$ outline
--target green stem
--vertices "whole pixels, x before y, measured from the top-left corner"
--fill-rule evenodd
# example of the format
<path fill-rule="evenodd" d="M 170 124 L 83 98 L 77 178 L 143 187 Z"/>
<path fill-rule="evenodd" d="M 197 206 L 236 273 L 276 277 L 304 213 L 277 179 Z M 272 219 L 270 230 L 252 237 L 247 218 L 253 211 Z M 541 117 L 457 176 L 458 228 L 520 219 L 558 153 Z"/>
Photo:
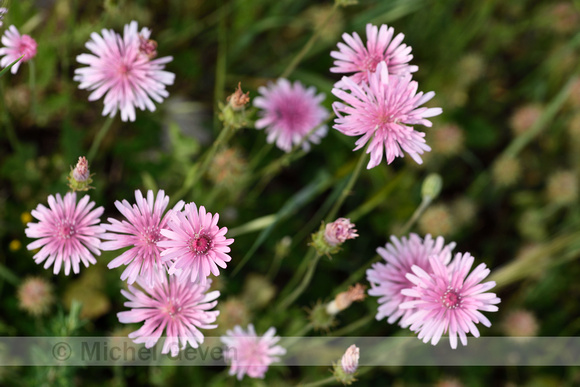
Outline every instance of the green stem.
<path fill-rule="evenodd" d="M 102 141 L 108 132 L 114 120 L 114 116 L 109 116 L 103 124 L 99 131 L 97 133 L 94 140 L 88 153 L 87 159 L 92 162 L 96 156 L 99 147 Z"/>
<path fill-rule="evenodd" d="M 317 255 L 310 261 L 310 265 L 301 283 L 296 287 L 292 293 L 278 304 L 277 309 L 278 312 L 282 311 L 288 308 L 307 288 L 311 281 L 320 257 L 321 256 Z M 312 246 L 310 251 L 314 251 L 314 247 L 313 249 Z"/>
<path fill-rule="evenodd" d="M 223 5 L 223 1 L 220 1 L 221 5 L 220 9 L 218 29 L 218 41 L 216 66 L 216 70 L 214 90 L 214 101 L 220 101 L 224 100 L 224 92 L 226 73 L 226 60 L 227 46 L 226 20 L 227 6 Z M 219 109 L 216 107 L 216 114 L 214 114 L 214 123 L 216 127 L 219 125 Z"/>
<path fill-rule="evenodd" d="M 35 117 L 37 114 L 37 101 L 36 84 L 35 69 L 34 60 L 29 60 L 28 64 L 29 66 L 29 85 L 31 96 L 31 107 L 32 113 Z"/>
<path fill-rule="evenodd" d="M 302 49 L 294 58 L 290 63 L 282 74 L 280 78 L 286 78 L 294 71 L 297 66 L 312 47 L 320 35 L 322 31 L 325 26 L 333 16 L 337 8 L 337 4 L 335 3 L 332 9 L 327 16 L 317 27 L 315 31 L 311 37 Z"/>
<path fill-rule="evenodd" d="M 400 233 L 400 235 L 404 235 L 408 233 L 411 228 L 424 212 L 432 202 L 432 198 L 428 196 L 425 196 L 420 204 L 415 211 L 411 217 L 403 227 Z"/>
<path fill-rule="evenodd" d="M 6 108 L 1 109 L 2 113 L 2 120 L 6 129 L 6 134 L 10 145 L 15 152 L 20 148 L 20 143 L 12 125 L 8 111 Z M 4 80 L 0 78 L 0 93 L 4 101 L 4 107 L 6 101 L 4 97 L 5 95 L 5 91 Z"/>
<path fill-rule="evenodd" d="M 4 279 L 6 281 L 14 286 L 18 286 L 20 284 L 20 280 L 18 276 L 17 276 L 10 270 L 5 266 L 2 264 L 0 264 L 0 278 Z"/>
<path fill-rule="evenodd" d="M 334 376 L 330 376 L 330 377 L 314 382 L 305 384 L 300 384 L 301 387 L 315 387 L 325 385 L 331 383 L 339 383 L 335 377 Z"/>
<path fill-rule="evenodd" d="M 363 152 L 362 152 L 357 164 L 347 184 L 336 202 L 325 219 L 325 224 L 335 220 L 335 218 L 339 210 L 346 198 L 350 193 L 351 190 L 359 176 L 362 168 L 363 163 L 366 158 L 366 152 L 367 146 Z"/>

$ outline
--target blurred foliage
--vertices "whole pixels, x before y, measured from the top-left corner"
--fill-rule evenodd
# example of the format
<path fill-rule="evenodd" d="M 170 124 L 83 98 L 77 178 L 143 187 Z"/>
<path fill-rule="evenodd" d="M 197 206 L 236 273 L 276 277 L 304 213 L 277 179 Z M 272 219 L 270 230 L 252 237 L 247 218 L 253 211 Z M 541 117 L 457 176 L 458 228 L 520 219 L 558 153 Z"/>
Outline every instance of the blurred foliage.
<path fill-rule="evenodd" d="M 88 94 L 71 79 L 90 33 L 107 27 L 119 31 L 132 19 L 152 29 L 160 56 L 174 56 L 167 69 L 176 74 L 176 84 L 168 88 L 171 96 L 154 113 L 138 111 L 136 123 L 125 123 L 116 118 L 95 159 L 89 161 L 94 178 L 91 198 L 106 208 L 102 220 L 119 216 L 113 204 L 116 200 L 133 199 L 135 189 L 161 189 L 220 213 L 220 224 L 236 232 L 229 269 L 222 272 L 220 305 L 224 326 L 252 321 L 260 333 L 273 324 L 280 335 L 293 335 L 307 323 L 307 308 L 313 308 L 319 300 L 326 302 L 353 282 L 364 281 L 364 269 L 391 234 L 398 234 L 421 202 L 421 186 L 428 173 L 440 174 L 444 189 L 411 231 L 437 233 L 457 242 L 456 251 L 468 251 L 497 273 L 500 312 L 488 316 L 494 325 L 482 335 L 504 335 L 501 322 L 514 310 L 526 310 L 536 316 L 540 336 L 580 335 L 579 304 L 580 207 L 578 199 L 580 160 L 579 2 L 526 0 L 469 2 L 456 0 L 360 0 L 358 5 L 338 9 L 290 78 L 315 87 L 328 96 L 324 106 L 331 110 L 332 86 L 340 77 L 329 72 L 333 60 L 329 56 L 344 32 L 364 34 L 365 23 L 391 24 L 413 50 L 420 90 L 437 92 L 430 105 L 443 107 L 443 112 L 425 132 L 433 150 L 419 167 L 408 157 L 363 172 L 338 214 L 355 221 L 360 237 L 345 244 L 333 260 L 321 259 L 310 286 L 291 307 L 277 314 L 271 306 L 288 294 L 294 272 L 302 272 L 309 235 L 317 229 L 345 183 L 360 154 L 351 152 L 355 141 L 331 129 L 327 137 L 311 151 L 283 161 L 267 179 L 263 168 L 281 162 L 282 152 L 266 144 L 264 133 L 250 128 L 237 130 L 219 155 L 219 175 L 203 176 L 183 191 L 184 182 L 192 180 L 201 157 L 221 131 L 217 108 L 239 83 L 255 98 L 258 87 L 280 75 L 332 10 L 332 2 L 247 0 L 196 1 L 128 0 L 8 0 L 4 28 L 12 24 L 39 42 L 35 61 L 36 90 L 28 88 L 30 66 L 23 64 L 18 73 L 0 78 L 0 264 L 10 272 L 0 272 L 0 335 L 21 336 L 51 334 L 107 335 L 120 327 L 115 313 L 124 309 L 119 270 L 107 270 L 105 266 L 116 254 L 104 251 L 96 267 L 84 268 L 79 276 L 54 275 L 34 263 L 24 231 L 32 210 L 50 194 L 67 192 L 66 177 L 79 156 L 85 155 L 103 122 L 102 101 L 88 102 Z M 169 385 L 180 383 L 229 386 L 239 384 L 220 367 L 68 368 L 55 369 L 18 369 L 0 373 L 0 383 L 109 385 Z M 577 370 L 562 368 L 409 368 L 377 367 L 359 378 L 361 386 L 370 383 L 409 385 L 454 380 L 466 386 L 499 383 L 518 385 L 574 385 L 580 380 Z M 16 295 L 20 279 L 35 274 L 50 280 L 57 292 L 59 313 L 41 322 L 19 310 Z M 371 297 L 341 313 L 333 329 L 346 335 L 388 336 L 399 328 L 374 319 L 378 299 Z M 270 368 L 265 382 L 243 380 L 252 385 L 283 385 L 324 379 L 331 375 L 324 367 Z M 51 332 L 59 326 L 68 332 Z"/>

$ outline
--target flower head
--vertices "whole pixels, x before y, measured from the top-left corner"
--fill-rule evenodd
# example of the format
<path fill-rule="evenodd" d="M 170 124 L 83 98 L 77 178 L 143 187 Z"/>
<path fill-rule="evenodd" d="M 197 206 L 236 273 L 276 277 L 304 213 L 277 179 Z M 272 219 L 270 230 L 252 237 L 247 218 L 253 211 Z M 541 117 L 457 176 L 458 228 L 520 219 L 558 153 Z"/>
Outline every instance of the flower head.
<path fill-rule="evenodd" d="M 221 341 L 226 345 L 225 356 L 226 361 L 231 363 L 229 374 L 236 375 L 238 380 L 241 380 L 245 374 L 253 378 L 264 378 L 269 365 L 280 360 L 279 356 L 284 355 L 287 351 L 282 347 L 276 344 L 281 338 L 274 336 L 276 331 L 274 327 L 269 328 L 263 336 L 257 336 L 253 325 L 249 324 L 246 332 L 238 325 L 232 330 L 228 330 L 225 336 L 221 336 Z"/>
<path fill-rule="evenodd" d="M 219 218 L 218 214 L 213 215 L 207 212 L 204 206 L 199 206 L 199 212 L 195 203 L 185 204 L 184 210 L 180 212 L 176 211 L 172 212 L 166 228 L 161 230 L 161 234 L 168 239 L 157 242 L 159 247 L 166 249 L 160 253 L 165 262 L 170 262 L 169 275 L 178 274 L 184 279 L 189 279 L 193 281 L 199 280 L 204 284 L 211 271 L 214 276 L 219 276 L 218 266 L 224 269 L 231 258 L 228 254 L 230 250 L 229 245 L 233 243 L 234 239 L 226 239 L 227 228 L 218 228 L 217 223 Z"/>
<path fill-rule="evenodd" d="M 108 231 L 102 238 L 106 240 L 101 246 L 103 250 L 114 250 L 131 247 L 109 263 L 108 267 L 112 269 L 124 265 L 128 265 L 121 276 L 121 280 L 127 280 L 129 284 L 133 284 L 141 276 L 144 282 L 151 286 L 155 280 L 164 280 L 167 269 L 166 265 L 161 258 L 161 249 L 156 242 L 167 239 L 161 235 L 161 229 L 165 227 L 168 221 L 170 211 L 165 213 L 170 198 L 160 189 L 156 198 L 152 190 L 147 191 L 147 198 L 143 197 L 141 191 L 135 190 L 136 204 L 131 205 L 127 200 L 115 201 L 115 206 L 127 220 L 119 221 L 115 219 L 109 218 L 110 224 L 104 224 L 103 228 Z M 182 209 L 184 203 L 180 200 L 171 211 L 178 211 Z"/>
<path fill-rule="evenodd" d="M 123 37 L 112 30 L 102 29 L 102 36 L 93 32 L 90 40 L 85 44 L 91 53 L 77 56 L 77 61 L 88 66 L 80 68 L 75 70 L 74 80 L 80 82 L 79 88 L 93 91 L 89 96 L 89 102 L 105 96 L 103 114 L 113 117 L 119 109 L 123 121 L 135 121 L 135 109 L 155 111 L 153 100 L 159 103 L 169 95 L 165 87 L 174 83 L 175 74 L 163 70 L 166 63 L 172 61 L 172 57 L 165 57 L 154 59 L 156 52 L 156 44 L 149 39 L 151 32 L 148 28 L 143 28 L 138 32 L 138 22 L 134 21 L 124 26 Z"/>
<path fill-rule="evenodd" d="M 433 92 L 423 93 L 417 93 L 417 82 L 411 80 L 410 74 L 401 77 L 389 76 L 386 63 L 382 62 L 377 66 L 377 71 L 369 76 L 369 84 L 363 84 L 359 85 L 347 77 L 343 77 L 344 87 L 349 93 L 336 87 L 332 90 L 333 94 L 345 102 L 333 102 L 333 108 L 337 116 L 333 127 L 347 136 L 363 136 L 356 141 L 355 151 L 361 148 L 370 141 L 369 147 L 367 151 L 371 155 L 367 170 L 376 166 L 381 162 L 384 153 L 389 164 L 397 157 L 403 157 L 403 150 L 409 154 L 417 163 L 422 164 L 420 154 L 432 149 L 425 144 L 424 133 L 416 131 L 411 125 L 419 124 L 429 127 L 433 124 L 425 118 L 441 114 L 442 110 L 438 108 L 418 107 L 435 96 Z"/>
<path fill-rule="evenodd" d="M 170 352 L 173 357 L 189 343 L 192 348 L 197 348 L 199 343 L 203 343 L 205 337 L 199 329 L 212 329 L 218 327 L 214 324 L 220 311 L 209 311 L 217 305 L 216 299 L 220 296 L 219 291 L 207 292 L 212 281 L 209 281 L 204 285 L 187 281 L 183 282 L 172 276 L 168 280 L 156 282 L 152 287 L 148 287 L 138 278 L 137 283 L 141 286 L 141 290 L 129 284 L 128 291 L 121 290 L 122 294 L 129 300 L 124 305 L 132 310 L 117 313 L 120 323 L 135 323 L 144 321 L 144 326 L 128 335 L 136 343 L 145 343 L 146 349 L 154 346 L 165 331 L 166 337 L 162 350 L 162 355 Z"/>
<path fill-rule="evenodd" d="M 254 98 L 254 105 L 260 109 L 259 118 L 254 125 L 258 129 L 266 128 L 267 138 L 268 143 L 276 142 L 277 147 L 287 152 L 291 150 L 293 145 L 298 145 L 302 143 L 302 148 L 307 151 L 310 147 L 309 142 L 318 144 L 321 138 L 327 134 L 327 126 L 322 124 L 329 115 L 328 111 L 320 104 L 325 98 L 324 94 L 317 94 L 314 87 L 305 88 L 298 80 L 292 83 L 286 79 L 279 79 L 276 84 L 269 83 L 267 88 L 262 86 L 258 89 L 260 96 Z"/>
<path fill-rule="evenodd" d="M 5 67 L 15 61 L 23 55 L 22 59 L 13 66 L 10 71 L 15 75 L 19 68 L 21 63 L 26 62 L 33 58 L 37 52 L 37 44 L 35 40 L 28 35 L 21 35 L 15 26 L 11 25 L 5 32 L 1 39 L 3 46 L 0 50 L 0 56 L 4 56 L 0 60 L 0 66 Z"/>
<path fill-rule="evenodd" d="M 445 266 L 451 259 L 451 252 L 455 246 L 453 242 L 446 245 L 444 238 L 440 237 L 433 239 L 430 235 L 426 235 L 424 239 L 413 233 L 408 238 L 404 237 L 400 240 L 394 236 L 391 236 L 391 243 L 387 243 L 385 247 L 379 247 L 376 252 L 383 257 L 386 262 L 373 264 L 371 269 L 366 271 L 367 279 L 371 284 L 371 288 L 368 292 L 368 295 L 382 297 L 378 299 L 379 305 L 376 319 L 380 320 L 386 317 L 391 325 L 401 317 L 399 325 L 403 327 L 409 326 L 408 319 L 414 311 L 413 309 L 400 310 L 398 306 L 411 299 L 401 293 L 401 290 L 414 285 L 405 275 L 412 272 L 411 268 L 415 265 L 430 273 L 429 256 L 436 256 Z"/>
<path fill-rule="evenodd" d="M 418 67 L 407 63 L 414 57 L 410 54 L 412 49 L 406 45 L 400 43 L 404 40 L 404 35 L 400 33 L 393 38 L 394 32 L 394 28 L 383 25 L 379 28 L 369 23 L 366 27 L 367 42 L 365 46 L 356 31 L 351 35 L 344 33 L 343 38 L 346 43 L 338 43 L 339 51 L 333 51 L 329 54 L 336 59 L 333 64 L 336 65 L 329 70 L 334 73 L 355 73 L 351 77 L 352 81 L 358 84 L 369 81 L 369 74 L 376 72 L 378 63 L 385 63 L 389 74 L 398 75 L 402 75 L 412 73 L 417 71 Z M 337 87 L 344 85 L 344 81 L 340 81 Z"/>
<path fill-rule="evenodd" d="M 20 308 L 24 309 L 32 315 L 37 316 L 45 314 L 49 309 L 54 300 L 53 287 L 48 281 L 40 277 L 27 277 L 19 287 L 17 294 Z"/>
<path fill-rule="evenodd" d="M 353 239 L 358 236 L 357 231 L 354 224 L 350 222 L 350 219 L 344 218 L 339 218 L 333 222 L 327 224 L 325 228 L 324 237 L 327 243 L 331 246 L 335 246 L 344 243 L 348 239 Z"/>
<path fill-rule="evenodd" d="M 69 275 L 71 267 L 74 273 L 79 273 L 79 263 L 82 262 L 87 267 L 91 264 L 95 264 L 96 260 L 93 255 L 100 255 L 100 239 L 105 231 L 99 224 L 104 208 L 100 207 L 93 210 L 95 203 L 90 201 L 89 195 L 85 196 L 77 203 L 76 198 L 76 193 L 68 193 L 62 198 L 58 193 L 55 198 L 52 194 L 48 198 L 49 209 L 40 203 L 31 213 L 34 218 L 38 219 L 39 223 L 28 223 L 25 232 L 28 237 L 38 239 L 27 246 L 28 250 L 41 249 L 34 256 L 37 265 L 45 261 L 44 268 L 49 268 L 54 262 L 53 273 L 58 274 L 63 264 L 65 275 Z"/>
<path fill-rule="evenodd" d="M 69 187 L 74 191 L 86 191 L 93 187 L 89 186 L 92 183 L 91 174 L 90 174 L 88 162 L 84 156 L 80 157 L 74 169 L 71 166 L 71 172 L 67 178 L 69 182 Z"/>
<path fill-rule="evenodd" d="M 412 288 L 404 289 L 400 292 L 411 300 L 400 304 L 400 309 L 413 309 L 414 311 L 407 321 L 411 324 L 410 329 L 418 333 L 418 337 L 425 342 L 431 341 L 432 345 L 436 345 L 444 333 L 449 332 L 450 346 L 456 349 L 458 335 L 463 345 L 467 345 L 466 333 L 470 332 L 474 337 L 479 337 L 479 332 L 475 324 L 480 323 L 488 327 L 492 326 L 490 322 L 480 311 L 494 312 L 499 309 L 495 304 L 500 303 L 500 299 L 493 293 L 486 292 L 495 286 L 495 281 L 480 283 L 490 272 L 484 263 L 477 266 L 473 272 L 469 273 L 475 259 L 468 253 L 458 253 L 448 267 L 438 256 L 431 256 L 429 263 L 432 270 L 431 274 L 416 265 L 412 266 L 412 272 L 405 277 L 414 284 Z"/>

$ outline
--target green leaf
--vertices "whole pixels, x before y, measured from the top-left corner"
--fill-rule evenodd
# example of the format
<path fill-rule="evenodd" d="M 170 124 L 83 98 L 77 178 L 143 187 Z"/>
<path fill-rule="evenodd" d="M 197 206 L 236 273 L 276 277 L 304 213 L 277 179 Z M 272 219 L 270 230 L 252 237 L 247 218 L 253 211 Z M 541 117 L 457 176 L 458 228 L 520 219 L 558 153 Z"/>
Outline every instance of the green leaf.
<path fill-rule="evenodd" d="M 16 60 L 7 66 L 7 67 L 0 71 L 0 78 L 13 66 L 19 61 L 23 58 L 24 55 L 23 55 Z"/>

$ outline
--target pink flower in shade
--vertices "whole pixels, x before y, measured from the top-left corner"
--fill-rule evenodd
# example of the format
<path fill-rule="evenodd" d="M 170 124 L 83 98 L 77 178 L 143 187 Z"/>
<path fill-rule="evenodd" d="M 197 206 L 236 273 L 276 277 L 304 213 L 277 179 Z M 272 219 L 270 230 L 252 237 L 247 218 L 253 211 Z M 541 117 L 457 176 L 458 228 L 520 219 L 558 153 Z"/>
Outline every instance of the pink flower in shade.
<path fill-rule="evenodd" d="M 488 328 L 492 323 L 479 311 L 495 312 L 499 309 L 495 304 L 500 303 L 500 299 L 493 293 L 486 292 L 495 286 L 495 281 L 480 283 L 490 272 L 483 263 L 476 267 L 474 271 L 468 275 L 474 261 L 473 257 L 468 253 L 458 253 L 450 265 L 446 266 L 438 256 L 432 256 L 429 260 L 432 272 L 430 273 L 415 265 L 406 277 L 416 286 L 400 291 L 411 300 L 401 304 L 400 309 L 414 309 L 413 313 L 408 319 L 411 331 L 418 332 L 418 338 L 426 342 L 431 341 L 431 345 L 436 345 L 444 333 L 449 332 L 450 345 L 454 350 L 457 346 L 457 335 L 463 345 L 467 345 L 466 333 L 470 332 L 475 337 L 479 337 L 479 332 L 475 324 L 480 322 Z"/>
<path fill-rule="evenodd" d="M 409 318 L 414 313 L 415 309 L 399 309 L 399 305 L 412 299 L 400 293 L 403 289 L 412 287 L 413 283 L 405 276 L 412 272 L 411 268 L 415 265 L 430 274 L 429 256 L 436 256 L 445 265 L 449 263 L 452 257 L 451 252 L 455 246 L 453 242 L 446 245 L 443 237 L 438 237 L 434 240 L 428 233 L 423 240 L 417 234 L 411 233 L 408 239 L 404 237 L 400 240 L 391 235 L 391 243 L 377 249 L 377 253 L 383 257 L 386 262 L 373 264 L 371 269 L 366 271 L 367 279 L 372 285 L 367 294 L 379 297 L 379 305 L 376 319 L 380 320 L 386 317 L 389 324 L 393 324 L 400 318 L 399 325 L 405 328 L 410 325 Z"/>
<path fill-rule="evenodd" d="M 334 127 L 342 133 L 348 136 L 363 136 L 356 141 L 355 151 L 361 148 L 370 141 L 369 147 L 367 151 L 371 155 L 367 170 L 379 165 L 385 152 L 388 165 L 392 162 L 395 157 L 403 157 L 403 149 L 420 165 L 422 161 L 419 155 L 432 149 L 425 144 L 424 133 L 416 131 L 410 126 L 419 124 L 429 127 L 433 124 L 425 118 L 441 114 L 442 108 L 428 108 L 419 106 L 428 101 L 434 96 L 434 92 L 422 93 L 416 93 L 418 87 L 417 82 L 411 80 L 410 73 L 401 77 L 389 76 L 385 62 L 381 62 L 377 67 L 377 71 L 369 76 L 369 84 L 363 84 L 359 85 L 347 77 L 343 77 L 343 82 L 349 93 L 338 88 L 332 90 L 333 94 L 345 102 L 333 102 L 333 108 L 337 116 Z"/>
<path fill-rule="evenodd" d="M 213 329 L 217 327 L 216 321 L 219 311 L 210 311 L 217 303 L 220 291 L 207 292 L 210 286 L 211 280 L 204 285 L 187 281 L 182 283 L 175 277 L 170 277 L 162 282 L 156 282 L 152 287 L 148 287 L 138 278 L 137 282 L 143 290 L 141 290 L 129 284 L 128 291 L 121 289 L 121 293 L 129 300 L 124 305 L 132 310 L 117 313 L 120 323 L 136 323 L 144 321 L 143 326 L 127 336 L 137 343 L 145 343 L 145 348 L 151 348 L 157 342 L 165 331 L 166 337 L 162 350 L 162 355 L 171 352 L 171 356 L 175 356 L 188 344 L 195 349 L 204 341 L 204 336 L 199 329 Z"/>
<path fill-rule="evenodd" d="M 358 34 L 355 31 L 352 36 L 347 34 L 343 34 L 343 39 L 347 44 L 340 42 L 338 45 L 339 51 L 333 51 L 329 54 L 336 59 L 330 71 L 334 73 L 355 73 L 350 77 L 355 83 L 360 84 L 364 82 L 368 82 L 369 73 L 374 73 L 379 63 L 384 62 L 386 65 L 389 73 L 395 75 L 402 75 L 412 73 L 417 71 L 419 67 L 407 64 L 413 57 L 410 53 L 412 49 L 406 45 L 401 43 L 404 38 L 403 34 L 399 34 L 393 38 L 394 32 L 394 28 L 383 25 L 379 28 L 371 24 L 367 24 L 366 29 L 367 42 L 365 46 Z M 338 87 L 342 84 L 342 80 L 337 86 Z"/>
<path fill-rule="evenodd" d="M 5 67 L 12 63 L 22 56 L 24 57 L 9 70 L 15 75 L 19 68 L 21 63 L 26 62 L 33 58 L 37 52 L 37 42 L 28 35 L 21 35 L 15 26 L 11 25 L 5 32 L 1 39 L 1 41 L 4 47 L 0 48 L 0 56 L 4 56 L 0 60 L 0 66 Z"/>
<path fill-rule="evenodd" d="M 164 250 L 160 253 L 164 261 L 171 263 L 168 271 L 170 275 L 177 274 L 183 279 L 189 279 L 193 282 L 199 279 L 204 284 L 211 271 L 214 276 L 219 276 L 218 266 L 226 269 L 226 263 L 232 259 L 228 254 L 231 249 L 227 246 L 233 243 L 234 239 L 226 239 L 227 228 L 218 228 L 217 223 L 219 218 L 218 214 L 207 213 L 204 206 L 199 206 L 199 212 L 195 203 L 185 204 L 184 210 L 180 212 L 175 211 L 171 213 L 167 228 L 161 229 L 161 234 L 168 239 L 156 243 Z"/>
<path fill-rule="evenodd" d="M 325 98 L 324 94 L 317 94 L 314 87 L 305 88 L 299 81 L 295 81 L 293 84 L 286 79 L 278 79 L 276 84 L 269 83 L 267 88 L 262 86 L 257 90 L 262 94 L 254 99 L 254 106 L 260 109 L 259 114 L 260 118 L 256 122 L 254 126 L 258 129 L 266 128 L 267 138 L 268 143 L 276 142 L 276 146 L 285 152 L 289 152 L 293 146 L 302 143 L 302 148 L 307 152 L 310 148 L 309 142 L 317 144 L 327 133 L 327 125 L 322 125 L 329 115 L 328 111 L 320 105 Z"/>
<path fill-rule="evenodd" d="M 172 57 L 153 59 L 154 45 L 149 39 L 151 32 L 148 28 L 142 28 L 139 33 L 137 21 L 133 21 L 129 24 L 125 25 L 123 37 L 112 30 L 101 30 L 102 36 L 93 32 L 86 46 L 92 53 L 77 55 L 77 61 L 88 66 L 75 70 L 74 80 L 80 82 L 79 89 L 95 90 L 89 95 L 89 101 L 93 101 L 105 96 L 103 114 L 113 117 L 119 109 L 123 121 L 135 121 L 135 109 L 155 111 L 153 100 L 159 103 L 169 95 L 165 87 L 174 83 L 175 75 L 164 70 L 166 63 L 172 61 Z"/>
<path fill-rule="evenodd" d="M 147 191 L 147 198 L 143 197 L 141 191 L 135 190 L 136 204 L 131 205 L 126 199 L 122 202 L 116 201 L 115 206 L 127 220 L 119 221 L 115 219 L 109 218 L 110 224 L 104 224 L 103 228 L 108 231 L 103 237 L 106 241 L 100 246 L 104 250 L 114 250 L 131 247 L 109 263 L 108 267 L 112 269 L 124 265 L 128 265 L 121 276 L 121 280 L 127 280 L 129 284 L 133 284 L 140 276 L 149 287 L 157 280 L 163 281 L 167 268 L 160 255 L 162 249 L 157 245 L 158 241 L 167 239 L 160 234 L 160 230 L 166 226 L 171 211 L 180 211 L 184 205 L 183 200 L 176 204 L 173 209 L 165 213 L 170 198 L 162 190 L 158 190 L 156 199 L 152 190 Z"/>
<path fill-rule="evenodd" d="M 105 231 L 100 225 L 100 217 L 104 210 L 102 206 L 90 211 L 95 205 L 94 201 L 89 203 L 89 196 L 84 196 L 77 204 L 76 199 L 76 193 L 68 192 L 63 199 L 58 193 L 55 198 L 52 194 L 48 198 L 49 209 L 40 203 L 31 213 L 34 218 L 38 219 L 39 223 L 28 223 L 25 232 L 29 238 L 40 238 L 27 246 L 28 250 L 41 249 L 34 256 L 37 265 L 45 261 L 44 268 L 48 268 L 54 263 L 53 270 L 54 274 L 58 274 L 63 264 L 65 275 L 70 273 L 71 266 L 75 274 L 79 272 L 79 261 L 87 267 L 91 264 L 95 264 L 96 260 L 93 255 L 100 255 L 100 239 Z"/>
<path fill-rule="evenodd" d="M 354 230 L 355 224 L 351 223 L 350 219 L 344 218 L 339 218 L 333 222 L 327 224 L 325 227 L 324 237 L 327 243 L 331 246 L 336 246 L 341 244 L 345 242 L 346 240 L 351 239 L 358 237 L 357 231 L 355 228 Z"/>
<path fill-rule="evenodd" d="M 266 372 L 270 364 L 280 360 L 279 356 L 285 355 L 286 351 L 284 348 L 276 344 L 280 339 L 275 333 L 275 328 L 270 327 L 263 336 L 259 337 L 256 333 L 253 325 L 249 324 L 246 332 L 238 325 L 231 330 L 227 331 L 225 336 L 221 336 L 221 340 L 226 346 L 224 354 L 226 362 L 232 363 L 229 372 L 230 375 L 236 375 L 238 380 L 241 380 L 245 374 L 253 378 L 264 378 Z"/>
<path fill-rule="evenodd" d="M 360 349 L 354 344 L 347 348 L 345 353 L 341 359 L 341 366 L 343 370 L 346 374 L 353 374 L 357 370 L 359 361 L 360 353 Z"/>

